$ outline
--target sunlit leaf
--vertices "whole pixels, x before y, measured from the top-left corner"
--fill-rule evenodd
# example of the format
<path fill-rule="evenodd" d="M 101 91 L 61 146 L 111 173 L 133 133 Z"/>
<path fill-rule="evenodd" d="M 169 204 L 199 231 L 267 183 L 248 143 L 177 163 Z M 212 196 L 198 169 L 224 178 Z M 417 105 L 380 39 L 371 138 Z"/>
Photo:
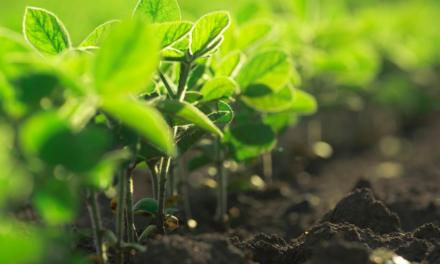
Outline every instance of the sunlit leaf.
<path fill-rule="evenodd" d="M 224 31 L 226 30 L 230 23 L 230 18 L 228 12 L 214 12 L 206 15 L 199 19 L 195 24 L 191 34 L 191 43 L 190 50 L 192 54 L 199 54 L 213 47 L 216 42 L 220 39 Z"/>
<path fill-rule="evenodd" d="M 270 51 L 266 51 L 259 53 L 250 59 L 243 67 L 237 77 L 237 79 L 241 89 L 245 92 L 249 85 L 254 84 L 265 85 L 276 91 L 284 87 L 290 78 L 291 66 L 289 62 L 287 54 L 285 52 L 277 50 Z"/>
<path fill-rule="evenodd" d="M 23 25 L 24 29 L 23 29 L 25 37 L 31 45 L 44 54 L 55 55 L 60 53 L 67 49 L 71 46 L 69 35 L 61 21 L 52 13 L 44 9 L 33 7 L 28 7 L 25 12 Z"/>
<path fill-rule="evenodd" d="M 104 100 L 102 108 L 110 115 L 118 120 L 122 123 L 136 131 L 150 143 L 162 151 L 172 156 L 176 153 L 172 134 L 171 130 L 162 116 L 155 108 L 134 100 L 120 98 L 118 99 Z"/>
<path fill-rule="evenodd" d="M 192 23 L 190 22 L 183 21 L 180 21 L 176 22 L 168 22 L 156 24 L 154 26 L 156 30 L 156 37 L 161 40 L 161 47 L 164 48 L 169 46 L 180 40 L 189 33 L 192 27 Z"/>
<path fill-rule="evenodd" d="M 267 86 L 263 85 L 250 85 L 245 92 L 241 99 L 245 103 L 250 107 L 256 110 L 263 112 L 281 112 L 289 109 L 293 106 L 294 100 L 294 90 L 288 84 L 280 90 L 275 92 Z"/>
<path fill-rule="evenodd" d="M 134 15 L 144 18 L 153 23 L 156 23 L 172 21 L 177 21 L 181 19 L 181 14 L 179 5 L 177 0 L 139 0 L 134 12 Z"/>
<path fill-rule="evenodd" d="M 231 79 L 226 77 L 219 77 L 211 79 L 204 84 L 200 91 L 200 92 L 203 96 L 202 102 L 206 102 L 215 100 L 232 96 L 237 90 L 238 88 L 237 84 Z"/>
<path fill-rule="evenodd" d="M 116 25 L 102 45 L 97 55 L 94 69 L 95 77 L 95 84 L 99 93 L 107 97 L 111 96 L 124 95 L 138 93 L 145 89 L 157 67 L 159 57 L 158 48 L 159 44 L 150 26 L 138 20 L 134 20 L 120 23 Z"/>
<path fill-rule="evenodd" d="M 318 107 L 318 105 L 316 99 L 310 94 L 304 91 L 296 89 L 294 92 L 294 101 L 292 106 L 289 110 L 299 114 L 312 114 L 316 112 Z"/>
<path fill-rule="evenodd" d="M 244 61 L 245 57 L 241 52 L 237 51 L 233 52 L 228 55 L 216 65 L 215 64 L 214 69 L 216 76 L 220 76 L 235 77 L 238 72 L 240 69 Z"/>
<path fill-rule="evenodd" d="M 257 45 L 261 43 L 265 38 L 267 38 L 272 29 L 271 23 L 267 22 L 254 22 L 252 23 L 248 23 L 241 27 L 240 30 L 241 34 L 238 35 L 237 44 L 237 48 L 244 50 Z"/>
<path fill-rule="evenodd" d="M 222 132 L 217 127 L 205 114 L 196 107 L 190 104 L 185 102 L 181 102 L 174 100 L 167 100 L 160 102 L 157 106 L 161 111 L 175 117 L 195 125 L 204 130 L 212 133 L 221 137 L 223 136 Z"/>
<path fill-rule="evenodd" d="M 79 46 L 80 47 L 99 47 L 101 44 L 107 37 L 110 31 L 119 21 L 117 20 L 112 20 L 100 25 L 95 29 L 83 40 Z"/>

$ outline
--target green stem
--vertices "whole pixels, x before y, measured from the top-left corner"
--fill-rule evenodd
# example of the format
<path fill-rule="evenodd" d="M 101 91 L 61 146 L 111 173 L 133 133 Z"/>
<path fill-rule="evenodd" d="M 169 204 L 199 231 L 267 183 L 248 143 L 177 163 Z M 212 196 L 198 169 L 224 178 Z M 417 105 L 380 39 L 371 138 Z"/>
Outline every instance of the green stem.
<path fill-rule="evenodd" d="M 222 224 L 226 223 L 227 219 L 227 176 L 224 169 L 223 161 L 224 157 L 222 148 L 221 147 L 221 143 L 219 138 L 216 138 L 216 144 L 215 142 L 216 150 L 216 155 L 217 181 L 218 186 L 217 193 L 217 207 L 216 220 Z"/>
<path fill-rule="evenodd" d="M 150 165 L 147 161 L 149 171 L 151 176 L 151 181 L 153 197 L 156 200 L 158 200 L 159 185 L 159 181 L 158 172 L 155 166 L 154 165 Z"/>
<path fill-rule="evenodd" d="M 171 86 L 166 77 L 163 73 L 159 71 L 159 75 L 162 82 L 167 90 L 168 93 L 170 97 L 174 99 L 177 96 L 174 93 L 174 92 Z"/>
<path fill-rule="evenodd" d="M 127 234 L 128 242 L 131 243 L 135 242 L 135 233 L 136 231 L 134 223 L 133 203 L 134 185 L 132 172 L 133 174 L 134 167 L 129 167 L 126 172 L 127 185 L 126 188 L 127 192 L 126 201 L 127 223 Z"/>
<path fill-rule="evenodd" d="M 180 75 L 179 80 L 177 97 L 179 100 L 180 101 L 184 101 L 187 87 L 186 83 L 189 76 L 190 70 L 191 72 L 192 63 L 181 63 L 180 68 Z"/>
<path fill-rule="evenodd" d="M 166 186 L 167 176 L 171 162 L 171 158 L 162 158 L 160 162 L 160 166 L 159 181 L 159 193 L 158 202 L 159 206 L 157 220 L 157 225 L 159 233 L 164 234 L 165 234 L 165 202 Z"/>
<path fill-rule="evenodd" d="M 103 229 L 99 206 L 97 199 L 97 194 L 94 190 L 90 190 L 88 197 L 87 205 L 92 225 L 93 232 L 96 251 L 100 262 L 104 264 L 108 263 L 107 249 L 104 243 L 103 244 L 102 231 Z"/>
<path fill-rule="evenodd" d="M 126 203 L 125 204 L 126 192 L 126 185 L 127 181 L 125 176 L 126 174 L 121 171 L 119 173 L 118 200 L 117 203 L 117 215 L 116 224 L 117 246 L 117 263 L 122 264 L 124 263 L 124 255 L 122 247 L 124 235 L 124 229 L 125 225 L 124 220 L 125 207 Z"/>
<path fill-rule="evenodd" d="M 266 183 L 272 183 L 273 181 L 273 164 L 272 157 L 272 153 L 273 152 L 263 153 L 262 158 L 263 172 Z"/>

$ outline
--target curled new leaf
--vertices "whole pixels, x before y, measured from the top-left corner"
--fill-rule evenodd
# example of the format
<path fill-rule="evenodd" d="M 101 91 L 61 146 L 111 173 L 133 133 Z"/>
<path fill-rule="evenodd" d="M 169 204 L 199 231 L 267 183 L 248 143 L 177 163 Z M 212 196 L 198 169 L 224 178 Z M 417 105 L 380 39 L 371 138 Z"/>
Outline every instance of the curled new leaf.
<path fill-rule="evenodd" d="M 204 113 L 194 106 L 188 103 L 174 100 L 167 100 L 160 102 L 157 106 L 161 111 L 171 115 L 172 116 L 193 124 L 205 130 L 221 137 L 224 136 L 220 130 Z"/>
<path fill-rule="evenodd" d="M 67 49 L 71 46 L 69 35 L 61 21 L 52 13 L 44 9 L 32 7 L 28 7 L 25 13 L 23 25 L 23 29 L 25 37 L 29 43 L 39 51 L 45 54 L 51 55 L 55 55 L 60 53 Z"/>

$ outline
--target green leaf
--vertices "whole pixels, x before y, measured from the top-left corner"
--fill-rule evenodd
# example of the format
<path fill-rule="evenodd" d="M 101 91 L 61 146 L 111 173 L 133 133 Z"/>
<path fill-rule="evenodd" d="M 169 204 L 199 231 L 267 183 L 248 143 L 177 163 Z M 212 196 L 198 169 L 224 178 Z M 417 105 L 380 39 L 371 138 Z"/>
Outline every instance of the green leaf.
<path fill-rule="evenodd" d="M 166 122 L 158 111 L 152 107 L 135 100 L 120 98 L 114 98 L 109 100 L 105 100 L 102 107 L 110 115 L 137 132 L 150 143 L 160 150 L 172 156 L 176 153 L 173 137 L 171 130 Z"/>
<path fill-rule="evenodd" d="M 191 123 L 205 130 L 221 137 L 224 136 L 220 130 L 204 113 L 194 106 L 190 104 L 185 102 L 181 102 L 174 100 L 166 100 L 159 103 L 157 107 L 162 111 L 170 115 Z"/>
<path fill-rule="evenodd" d="M 194 147 L 196 143 L 202 139 L 207 133 L 203 130 L 197 127 L 191 127 L 185 131 L 177 140 L 177 142 L 179 150 L 180 155 L 182 155 L 187 151 L 193 147 Z"/>
<path fill-rule="evenodd" d="M 242 27 L 240 29 L 241 34 L 238 35 L 237 44 L 237 48 L 243 50 L 255 46 L 259 44 L 266 38 L 267 38 L 272 29 L 271 23 L 267 22 L 254 22 L 252 23 L 248 23 Z"/>
<path fill-rule="evenodd" d="M 43 185 L 36 188 L 36 193 L 33 199 L 37 210 L 48 225 L 62 225 L 71 222 L 74 218 L 76 213 L 78 197 L 75 191 L 67 181 L 62 181 L 52 178 L 45 181 Z"/>
<path fill-rule="evenodd" d="M 220 76 L 235 77 L 238 72 L 240 69 L 245 58 L 244 54 L 239 51 L 235 51 L 226 56 L 223 60 L 220 61 L 220 63 L 214 66 L 215 75 Z"/>
<path fill-rule="evenodd" d="M 255 157 L 272 150 L 276 145 L 276 141 L 275 134 L 270 126 L 264 124 L 252 123 L 244 123 L 242 124 L 238 124 L 228 129 L 225 135 L 225 141 L 229 142 L 232 146 L 234 151 L 235 158 L 238 160 L 243 160 Z"/>
<path fill-rule="evenodd" d="M 133 208 L 134 213 L 145 213 L 154 214 L 158 212 L 159 206 L 158 201 L 154 199 L 150 198 L 143 198 L 136 203 Z"/>
<path fill-rule="evenodd" d="M 301 90 L 296 89 L 294 92 L 294 101 L 292 106 L 289 110 L 299 114 L 306 114 L 306 115 L 315 113 L 317 111 L 318 105 L 316 99 L 310 94 Z"/>
<path fill-rule="evenodd" d="M 0 246 L 2 249 L 2 254 L 0 254 L 0 263 L 10 264 L 17 263 L 40 263 L 45 262 L 43 261 L 46 242 L 46 237 L 36 230 L 34 225 L 27 224 L 24 222 L 6 220 L 3 216 L 0 222 Z"/>
<path fill-rule="evenodd" d="M 99 47 L 103 41 L 107 38 L 111 30 L 119 21 L 117 20 L 112 20 L 107 22 L 100 25 L 89 34 L 82 42 L 82 43 L 78 46 L 82 48 L 85 47 Z"/>
<path fill-rule="evenodd" d="M 270 114 L 269 114 L 263 117 L 263 122 L 268 125 L 272 127 L 272 128 L 275 133 L 279 133 L 281 132 L 288 127 L 294 125 L 298 122 L 298 116 L 294 113 L 291 111 L 287 111 L 278 113 Z"/>
<path fill-rule="evenodd" d="M 137 20 L 119 23 L 115 27 L 104 42 L 96 57 L 94 73 L 95 73 L 95 84 L 97 89 L 100 94 L 108 97 L 140 93 L 145 89 L 150 81 L 152 76 L 156 69 L 159 60 L 158 43 L 151 26 Z"/>
<path fill-rule="evenodd" d="M 218 77 L 211 79 L 204 84 L 200 91 L 203 96 L 202 102 L 206 102 L 229 97 L 233 95 L 238 89 L 238 87 L 236 83 L 231 79 L 226 77 Z"/>
<path fill-rule="evenodd" d="M 134 11 L 134 15 L 141 17 L 152 23 L 158 23 L 172 21 L 179 21 L 181 18 L 181 13 L 179 5 L 177 0 L 139 0 L 139 1 Z"/>
<path fill-rule="evenodd" d="M 234 113 L 232 108 L 230 105 L 223 101 L 218 101 L 216 111 L 208 115 L 209 117 L 214 123 L 219 124 L 228 124 L 232 122 L 234 118 Z"/>
<path fill-rule="evenodd" d="M 25 12 L 23 25 L 23 29 L 26 40 L 34 47 L 41 52 L 45 54 L 54 55 L 58 54 L 71 47 L 70 38 L 68 33 L 61 21 L 52 13 L 44 9 L 33 7 L 27 7 Z"/>
<path fill-rule="evenodd" d="M 226 12 L 212 12 L 200 18 L 195 24 L 191 34 L 191 43 L 190 50 L 191 54 L 195 55 L 199 55 L 205 52 L 214 46 L 215 43 L 221 38 L 223 33 L 228 27 L 230 23 L 230 15 Z"/>
<path fill-rule="evenodd" d="M 103 129 L 95 127 L 89 127 L 77 133 L 72 132 L 65 121 L 55 113 L 51 112 L 37 114 L 25 122 L 20 132 L 21 147 L 28 156 L 33 157 L 37 156 L 47 164 L 53 166 L 61 165 L 68 170 L 81 173 L 91 170 L 101 159 L 104 155 L 110 144 L 110 137 Z"/>
<path fill-rule="evenodd" d="M 257 85 L 250 85 L 245 92 L 241 99 L 245 104 L 254 109 L 261 112 L 268 112 L 272 113 L 281 112 L 289 109 L 293 106 L 294 100 L 294 89 L 288 85 L 284 86 L 281 90 L 275 92 L 271 89 L 264 85 Z"/>
<path fill-rule="evenodd" d="M 249 85 L 254 84 L 263 84 L 275 91 L 282 89 L 288 82 L 291 76 L 291 66 L 289 62 L 287 54 L 285 52 L 277 50 L 272 50 L 259 53 L 250 59 L 242 68 L 237 78 L 240 88 L 245 92 Z"/>
<path fill-rule="evenodd" d="M 152 25 L 156 28 L 156 38 L 160 39 L 161 48 L 165 48 L 175 43 L 180 40 L 188 34 L 193 26 L 191 22 L 181 21 L 176 22 L 169 22 Z"/>

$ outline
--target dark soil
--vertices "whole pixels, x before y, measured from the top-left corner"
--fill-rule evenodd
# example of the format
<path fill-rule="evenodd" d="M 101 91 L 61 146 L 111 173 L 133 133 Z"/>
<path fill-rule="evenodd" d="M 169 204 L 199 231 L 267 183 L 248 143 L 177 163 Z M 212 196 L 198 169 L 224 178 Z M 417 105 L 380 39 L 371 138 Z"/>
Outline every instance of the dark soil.
<path fill-rule="evenodd" d="M 401 144 L 401 151 L 392 155 L 382 153 L 377 146 L 360 152 L 337 156 L 329 161 L 318 161 L 318 167 L 308 164 L 302 172 L 291 171 L 296 177 L 290 184 L 285 181 L 268 186 L 263 190 L 230 195 L 231 216 L 230 228 L 226 231 L 217 228 L 213 221 L 215 201 L 212 190 L 207 189 L 191 192 L 194 219 L 199 219 L 199 227 L 194 231 L 181 229 L 177 234 L 154 238 L 147 243 L 147 251 L 134 257 L 134 263 L 199 263 L 232 264 L 236 263 L 291 264 L 301 263 L 312 264 L 361 264 L 388 263 L 402 264 L 407 263 L 440 264 L 440 141 L 435 139 L 440 135 L 440 121 L 430 120 L 429 124 L 404 135 L 395 135 Z"/>

